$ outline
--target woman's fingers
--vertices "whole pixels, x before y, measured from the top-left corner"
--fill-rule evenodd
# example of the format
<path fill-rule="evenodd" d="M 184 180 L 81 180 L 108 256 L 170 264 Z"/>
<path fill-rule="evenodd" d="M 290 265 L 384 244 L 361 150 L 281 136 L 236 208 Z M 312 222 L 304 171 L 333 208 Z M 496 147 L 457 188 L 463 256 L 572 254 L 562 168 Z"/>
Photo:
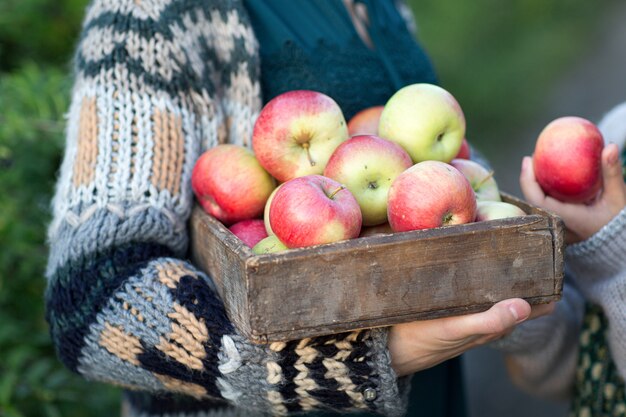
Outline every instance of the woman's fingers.
<path fill-rule="evenodd" d="M 619 147 L 615 144 L 609 144 L 603 149 L 602 156 L 602 166 L 603 188 L 602 197 L 609 200 L 615 200 L 616 205 L 624 205 L 624 188 L 625 188 L 622 168 L 619 157 Z M 607 201 L 610 205 L 613 201 Z"/>
<path fill-rule="evenodd" d="M 444 333 L 442 338 L 449 341 L 471 338 L 475 336 L 492 335 L 503 333 L 511 329 L 517 324 L 527 319 L 531 313 L 531 307 L 525 300 L 517 298 L 502 301 L 497 303 L 488 310 L 484 312 L 449 318 L 445 326 L 441 327 Z"/>

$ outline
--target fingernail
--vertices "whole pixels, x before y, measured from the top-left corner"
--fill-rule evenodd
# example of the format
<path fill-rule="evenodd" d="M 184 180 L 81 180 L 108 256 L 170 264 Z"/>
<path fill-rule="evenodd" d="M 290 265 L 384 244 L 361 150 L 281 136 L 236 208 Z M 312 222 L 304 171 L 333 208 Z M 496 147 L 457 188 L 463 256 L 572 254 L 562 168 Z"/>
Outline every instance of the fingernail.
<path fill-rule="evenodd" d="M 517 322 L 521 321 L 520 318 L 520 313 L 515 307 L 515 305 L 510 305 L 508 308 L 515 320 Z"/>
<path fill-rule="evenodd" d="M 611 165 L 615 165 L 618 161 L 618 153 L 612 152 L 611 152 L 608 158 L 608 163 Z"/>

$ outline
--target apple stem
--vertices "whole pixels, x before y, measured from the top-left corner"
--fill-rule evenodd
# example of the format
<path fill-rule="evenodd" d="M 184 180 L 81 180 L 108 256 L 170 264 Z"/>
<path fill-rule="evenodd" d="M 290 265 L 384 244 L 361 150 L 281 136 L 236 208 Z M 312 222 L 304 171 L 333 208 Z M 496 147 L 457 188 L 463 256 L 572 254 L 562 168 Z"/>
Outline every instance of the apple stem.
<path fill-rule="evenodd" d="M 447 225 L 452 219 L 453 218 L 453 214 L 451 213 L 447 213 L 443 216 L 442 221 L 442 223 L 443 225 Z"/>
<path fill-rule="evenodd" d="M 475 189 L 477 189 L 481 187 L 484 183 L 493 177 L 494 173 L 493 169 L 492 171 L 489 171 L 488 175 L 484 178 L 476 185 Z"/>
<path fill-rule="evenodd" d="M 314 160 L 313 162 L 310 152 L 310 146 L 308 142 L 304 142 L 303 144 L 302 142 L 302 147 L 306 150 L 308 159 L 310 163 L 311 166 L 315 166 L 316 164 Z"/>
<path fill-rule="evenodd" d="M 333 198 L 337 193 L 345 188 L 344 186 L 340 186 L 329 195 L 329 199 L 333 199 Z"/>

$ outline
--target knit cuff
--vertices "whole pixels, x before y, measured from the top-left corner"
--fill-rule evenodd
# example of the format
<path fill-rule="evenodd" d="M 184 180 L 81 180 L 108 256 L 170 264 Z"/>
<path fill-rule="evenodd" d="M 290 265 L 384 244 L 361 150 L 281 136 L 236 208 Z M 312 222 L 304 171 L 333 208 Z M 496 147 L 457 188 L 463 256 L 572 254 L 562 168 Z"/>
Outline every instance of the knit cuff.
<path fill-rule="evenodd" d="M 626 207 L 613 219 L 599 231 L 590 238 L 582 242 L 569 246 L 566 250 L 567 267 L 575 279 L 577 284 L 586 296 L 592 295 L 596 286 L 603 285 L 604 281 L 626 269 Z"/>

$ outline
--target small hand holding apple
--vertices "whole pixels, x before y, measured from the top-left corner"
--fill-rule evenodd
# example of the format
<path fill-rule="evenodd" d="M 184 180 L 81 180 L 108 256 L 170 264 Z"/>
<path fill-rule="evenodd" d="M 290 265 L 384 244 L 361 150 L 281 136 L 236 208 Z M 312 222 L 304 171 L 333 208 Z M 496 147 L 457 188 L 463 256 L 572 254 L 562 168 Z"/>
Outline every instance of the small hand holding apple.
<path fill-rule="evenodd" d="M 388 340 L 388 346 L 391 356 L 392 365 L 398 376 L 402 376 L 426 369 L 459 355 L 470 349 L 487 343 L 497 339 L 512 331 L 515 326 L 523 321 L 551 313 L 555 304 L 538 305 L 531 307 L 524 299 L 515 298 L 499 302 L 486 311 L 479 313 L 399 324 L 391 327 Z"/>
<path fill-rule="evenodd" d="M 522 191 L 529 202 L 552 211 L 562 217 L 569 232 L 566 240 L 570 243 L 585 240 L 597 232 L 620 212 L 626 205 L 626 185 L 623 180 L 622 169 L 619 158 L 619 150 L 616 144 L 609 144 L 601 152 L 601 168 L 603 187 L 599 195 L 588 203 L 569 203 L 560 201 L 546 194 L 537 181 L 533 167 L 533 161 L 530 156 L 523 159 L 520 181 Z"/>

